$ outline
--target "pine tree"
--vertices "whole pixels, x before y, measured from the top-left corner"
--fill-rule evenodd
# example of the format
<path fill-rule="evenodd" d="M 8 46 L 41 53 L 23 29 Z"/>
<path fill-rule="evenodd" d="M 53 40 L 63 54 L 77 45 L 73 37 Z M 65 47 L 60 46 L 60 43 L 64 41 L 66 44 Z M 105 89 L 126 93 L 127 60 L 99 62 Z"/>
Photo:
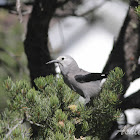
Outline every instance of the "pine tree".
<path fill-rule="evenodd" d="M 101 140 L 106 139 L 110 130 L 112 126 L 112 122 L 116 120 L 119 116 L 120 112 L 117 108 L 120 102 L 117 96 L 122 93 L 121 79 L 123 76 L 123 71 L 119 68 L 115 68 L 109 75 L 99 96 L 94 99 L 91 106 L 85 106 L 81 103 L 78 102 L 79 95 L 73 91 L 65 84 L 61 75 L 55 77 L 51 75 L 46 77 L 40 77 L 34 80 L 38 90 L 31 88 L 29 83 L 23 80 L 14 82 L 9 78 L 4 82 L 5 92 L 7 99 L 7 106 L 0 116 L 0 139 L 31 139 L 29 138 L 52 140 L 75 140 L 79 138 L 89 140 L 91 139 L 96 140 Z"/>

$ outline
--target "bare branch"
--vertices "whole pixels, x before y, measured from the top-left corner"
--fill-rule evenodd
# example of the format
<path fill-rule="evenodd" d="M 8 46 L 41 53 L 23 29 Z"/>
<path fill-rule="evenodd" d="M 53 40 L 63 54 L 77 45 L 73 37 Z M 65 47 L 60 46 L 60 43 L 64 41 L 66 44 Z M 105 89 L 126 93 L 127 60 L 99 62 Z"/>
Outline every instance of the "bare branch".
<path fill-rule="evenodd" d="M 15 8 L 15 2 L 12 2 L 4 5 L 0 5 L 0 8 L 9 9 L 13 8 L 14 6 Z M 22 2 L 26 5 L 33 5 L 34 2 Z"/>
<path fill-rule="evenodd" d="M 9 136 L 19 125 L 23 123 L 23 120 L 20 120 L 14 127 L 10 129 L 8 133 L 6 135 L 4 139 L 5 140 L 9 137 Z"/>
<path fill-rule="evenodd" d="M 31 10 L 22 10 L 21 12 L 22 16 L 24 16 L 30 14 L 31 14 Z M 9 13 L 13 14 L 18 15 L 18 12 L 14 10 L 9 10 Z"/>
<path fill-rule="evenodd" d="M 70 1 L 71 0 L 66 0 L 64 1 L 58 2 L 56 6 L 57 8 L 61 7 Z"/>
<path fill-rule="evenodd" d="M 35 123 L 32 121 L 25 120 L 27 121 L 31 124 L 36 126 L 39 127 L 45 128 L 46 126 L 45 125 L 47 125 L 47 127 L 48 127 L 52 130 L 54 129 L 48 124 L 42 125 L 42 124 Z"/>
<path fill-rule="evenodd" d="M 35 123 L 33 121 L 29 121 L 30 124 L 33 124 L 40 127 L 44 128 L 45 126 L 41 124 Z"/>
<path fill-rule="evenodd" d="M 16 0 L 16 8 L 18 15 L 20 23 L 24 22 L 23 21 L 21 10 L 21 4 L 20 0 Z"/>

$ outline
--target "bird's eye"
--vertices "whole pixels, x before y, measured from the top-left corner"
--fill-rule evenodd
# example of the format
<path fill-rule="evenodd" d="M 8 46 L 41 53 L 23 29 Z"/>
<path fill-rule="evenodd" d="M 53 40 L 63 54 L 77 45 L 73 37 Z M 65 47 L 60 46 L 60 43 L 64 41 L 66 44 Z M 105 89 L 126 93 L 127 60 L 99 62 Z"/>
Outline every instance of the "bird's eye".
<path fill-rule="evenodd" d="M 62 60 L 64 60 L 64 57 L 62 57 Z"/>

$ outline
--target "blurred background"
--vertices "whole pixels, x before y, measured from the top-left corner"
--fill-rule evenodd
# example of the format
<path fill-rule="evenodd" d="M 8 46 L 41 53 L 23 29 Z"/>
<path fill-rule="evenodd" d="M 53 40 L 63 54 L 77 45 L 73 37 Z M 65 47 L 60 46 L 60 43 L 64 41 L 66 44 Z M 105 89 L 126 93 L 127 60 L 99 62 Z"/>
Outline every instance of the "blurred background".
<path fill-rule="evenodd" d="M 71 0 L 53 0 L 44 8 L 46 2 L 39 6 L 39 2 L 31 0 L 0 0 L 0 86 L 0 112 L 4 109 L 6 97 L 4 96 L 3 81 L 9 77 L 10 77 L 14 80 L 24 79 L 31 81 L 31 85 L 35 86 L 33 80 L 37 77 L 55 73 L 55 71 L 60 72 L 56 66 L 46 66 L 44 63 L 61 55 L 71 55 L 82 69 L 92 72 L 108 72 L 117 66 L 121 67 L 126 75 L 123 80 L 124 92 L 123 103 L 121 108 L 123 109 L 124 113 L 119 125 L 122 126 L 122 120 L 128 124 L 135 125 L 140 122 L 140 112 L 139 108 L 140 104 L 140 65 L 137 63 L 140 55 L 140 39 L 139 20 L 135 8 L 139 5 L 137 0 L 132 1 L 126 0 L 76 0 L 78 1 Z M 130 137 L 135 138 L 135 136 L 130 134 L 130 136 L 124 136 L 124 140 Z M 57 1 L 57 6 L 52 5 Z M 111 139 L 115 139 L 116 136 L 112 136 Z"/>
<path fill-rule="evenodd" d="M 52 53 L 54 53 L 54 57 L 59 57 L 57 56 L 62 55 L 66 54 L 70 55 L 76 59 L 80 67 L 87 70 L 87 71 L 96 72 L 102 72 L 103 69 L 105 65 L 109 55 L 113 47 L 113 43 L 114 41 L 117 37 L 119 32 L 127 13 L 128 7 L 128 3 L 123 1 L 116 0 L 112 1 L 108 1 L 104 2 L 103 0 L 94 1 L 86 1 L 81 5 L 77 6 L 77 8 L 76 12 L 83 13 L 90 9 L 94 9 L 97 5 L 101 6 L 94 11 L 96 12 L 92 12 L 86 17 L 75 17 L 71 16 L 58 21 L 50 30 L 49 32 L 49 36 L 52 47 Z"/>

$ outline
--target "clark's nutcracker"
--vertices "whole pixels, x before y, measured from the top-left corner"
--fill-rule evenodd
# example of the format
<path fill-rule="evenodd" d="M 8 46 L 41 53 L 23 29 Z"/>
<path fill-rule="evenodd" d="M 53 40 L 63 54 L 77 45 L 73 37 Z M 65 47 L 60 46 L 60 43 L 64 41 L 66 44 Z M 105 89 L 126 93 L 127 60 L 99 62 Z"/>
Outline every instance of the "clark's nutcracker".
<path fill-rule="evenodd" d="M 100 93 L 102 86 L 105 81 L 106 77 L 107 79 L 107 74 L 97 73 L 91 73 L 79 68 L 76 62 L 71 56 L 65 55 L 66 56 L 61 56 L 59 57 L 55 60 L 50 61 L 45 64 L 58 63 L 59 66 L 62 74 L 63 76 L 64 82 L 73 90 L 79 94 L 83 97 L 85 98 L 85 104 L 87 104 L 90 100 L 91 98 L 96 96 Z"/>

